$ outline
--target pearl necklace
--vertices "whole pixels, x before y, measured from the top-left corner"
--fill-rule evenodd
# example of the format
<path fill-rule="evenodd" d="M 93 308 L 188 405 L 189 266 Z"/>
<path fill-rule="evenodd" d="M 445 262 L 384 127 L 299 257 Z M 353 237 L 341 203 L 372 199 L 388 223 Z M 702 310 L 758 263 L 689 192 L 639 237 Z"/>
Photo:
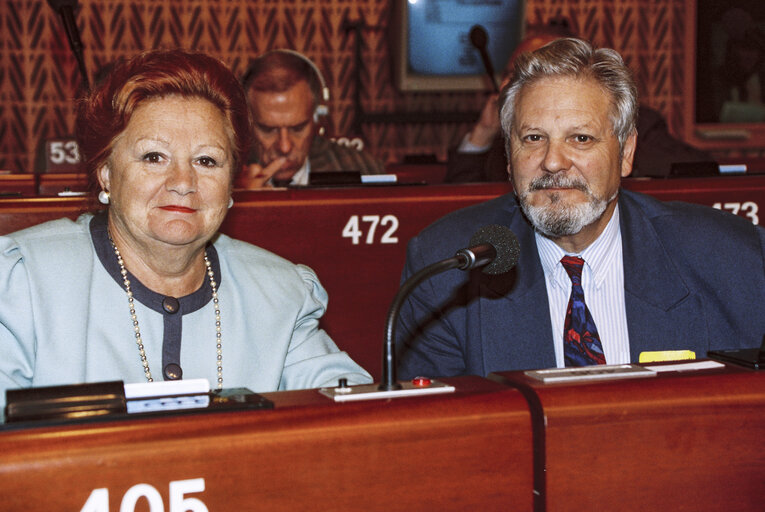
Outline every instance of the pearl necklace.
<path fill-rule="evenodd" d="M 135 308 L 133 295 L 124 262 L 119 250 L 109 234 L 109 239 L 115 253 L 128 299 L 130 313 L 134 328 L 136 342 L 138 349 L 145 376 L 148 382 L 153 382 L 153 378 L 150 370 L 143 343 Z M 222 362 L 222 348 L 221 317 L 219 305 L 219 300 L 217 292 L 217 286 L 211 264 L 205 250 L 204 261 L 212 292 L 212 296 L 215 312 L 216 340 L 217 389 L 221 390 L 223 385 Z"/>

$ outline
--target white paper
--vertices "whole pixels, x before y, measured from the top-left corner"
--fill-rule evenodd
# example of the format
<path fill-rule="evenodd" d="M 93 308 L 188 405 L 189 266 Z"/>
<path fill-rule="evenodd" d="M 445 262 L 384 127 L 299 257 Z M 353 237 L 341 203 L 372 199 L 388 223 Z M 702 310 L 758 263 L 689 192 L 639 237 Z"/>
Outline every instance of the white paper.
<path fill-rule="evenodd" d="M 379 174 L 377 175 L 361 175 L 361 180 L 362 184 L 375 183 L 397 183 L 397 176 L 394 174 Z"/>
<path fill-rule="evenodd" d="M 135 383 L 124 383 L 125 395 L 127 399 L 155 397 L 174 395 L 183 395 L 207 393 L 210 391 L 209 380 L 203 379 L 195 379 L 168 381 L 162 381 Z"/>
<path fill-rule="evenodd" d="M 203 408 L 209 406 L 209 394 L 210 388 L 208 379 L 191 379 L 187 380 L 165 381 L 138 383 L 129 383 L 124 385 L 128 413 L 134 413 L 175 410 L 194 408 Z"/>
<path fill-rule="evenodd" d="M 645 367 L 657 372 L 678 371 L 688 371 L 712 369 L 723 367 L 726 366 L 722 363 L 710 360 L 703 361 L 693 361 L 685 363 L 679 363 L 667 365 L 659 365 L 647 366 Z"/>

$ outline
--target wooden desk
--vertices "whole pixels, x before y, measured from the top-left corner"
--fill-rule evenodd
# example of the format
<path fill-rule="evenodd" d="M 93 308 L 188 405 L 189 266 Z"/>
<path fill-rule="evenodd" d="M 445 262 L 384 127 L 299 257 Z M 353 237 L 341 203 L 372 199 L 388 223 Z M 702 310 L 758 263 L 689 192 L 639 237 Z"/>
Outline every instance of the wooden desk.
<path fill-rule="evenodd" d="M 39 175 L 39 180 L 38 193 L 41 195 L 54 195 L 63 192 L 87 192 L 88 183 L 87 182 L 87 175 L 83 173 L 45 173 Z"/>
<path fill-rule="evenodd" d="M 519 372 L 501 372 L 490 376 L 494 380 L 514 386 L 537 398 L 539 406 L 535 416 L 535 443 L 541 434 L 545 457 L 535 458 L 537 474 L 542 464 L 546 478 L 546 509 L 552 511 L 612 510 L 629 511 L 663 510 L 680 511 L 762 511 L 765 497 L 765 373 L 732 367 L 689 373 L 661 373 L 657 377 L 572 384 L 544 384 Z"/>
<path fill-rule="evenodd" d="M 381 349 L 386 313 L 398 287 L 408 240 L 433 221 L 454 210 L 491 199 L 511 190 L 508 183 L 486 184 L 377 187 L 336 189 L 240 191 L 234 193 L 235 202 L 220 230 L 231 236 L 261 246 L 297 263 L 307 264 L 316 271 L 330 298 L 329 308 L 321 324 L 341 347 L 378 379 L 381 373 Z M 765 175 L 716 178 L 695 178 L 663 180 L 624 179 L 624 188 L 636 190 L 667 200 L 685 200 L 732 210 L 751 221 L 759 221 L 760 207 L 765 208 Z M 82 207 L 82 198 L 0 199 L 0 235 L 64 215 L 74 219 Z"/>
<path fill-rule="evenodd" d="M 14 173 L 12 174 L 0 173 L 0 193 L 2 196 L 11 197 L 14 195 L 18 195 L 26 197 L 30 197 L 37 194 L 37 184 L 34 174 L 26 174 Z"/>
<path fill-rule="evenodd" d="M 39 196 L 24 198 L 0 198 L 0 234 L 6 234 L 47 221 L 65 217 L 75 219 L 79 214 L 84 212 L 85 205 L 82 197 L 58 197 L 54 196 L 46 197 Z"/>
<path fill-rule="evenodd" d="M 5 193 L 7 194 L 15 192 L 25 197 L 35 197 L 39 195 L 53 195 L 63 192 L 85 192 L 87 189 L 87 176 L 82 173 L 43 173 L 41 174 L 0 174 L 0 193 Z"/>
<path fill-rule="evenodd" d="M 109 509 L 116 512 L 129 489 L 144 484 L 136 493 L 155 494 L 169 511 L 169 487 L 204 478 L 204 491 L 187 495 L 202 501 L 210 511 L 258 510 L 269 511 L 353 510 L 528 511 L 532 506 L 531 472 L 532 464 L 530 420 L 525 400 L 516 390 L 477 377 L 449 379 L 458 389 L 454 394 L 357 403 L 335 404 L 314 390 L 264 394 L 276 404 L 274 410 L 168 417 L 0 431 L 0 493 L 3 511 L 79 511 L 95 489 L 108 489 Z M 134 510 L 148 510 L 145 497 Z"/>
<path fill-rule="evenodd" d="M 276 404 L 273 410 L 188 415 L 24 428 L 0 426 L 0 494 L 6 511 L 80 510 L 91 496 L 108 494 L 108 508 L 94 506 L 88 510 L 117 510 L 128 496 L 152 496 L 168 510 L 171 499 L 182 500 L 172 487 L 188 485 L 185 497 L 199 499 L 210 510 L 406 510 L 567 511 L 596 510 L 761 511 L 765 476 L 765 373 L 730 367 L 691 373 L 664 373 L 657 377 L 589 383 L 544 385 L 518 372 L 501 372 L 490 376 L 495 382 L 475 377 L 444 379 L 457 388 L 455 394 L 335 404 L 313 390 L 263 394 Z M 547 480 L 534 504 L 532 475 L 541 465 Z M 540 426 L 543 438 L 542 451 L 537 449 Z M 146 497 L 135 510 L 148 510 Z M 529 409 L 527 397 L 534 397 L 538 404 Z"/>

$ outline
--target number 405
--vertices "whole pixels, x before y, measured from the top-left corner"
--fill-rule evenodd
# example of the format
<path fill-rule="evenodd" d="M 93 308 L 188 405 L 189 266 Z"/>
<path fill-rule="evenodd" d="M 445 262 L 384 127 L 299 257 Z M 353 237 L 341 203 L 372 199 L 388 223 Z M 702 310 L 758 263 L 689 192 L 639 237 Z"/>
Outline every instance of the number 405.
<path fill-rule="evenodd" d="M 199 499 L 185 496 L 189 494 L 203 492 L 205 488 L 204 478 L 196 478 L 187 480 L 171 481 L 169 485 L 169 512 L 208 512 L 206 505 Z M 141 483 L 133 486 L 126 492 L 121 501 L 119 512 L 134 512 L 137 502 L 144 497 L 148 503 L 150 512 L 165 512 L 163 500 L 158 490 L 150 484 Z M 109 492 L 107 488 L 99 488 L 93 490 L 80 512 L 109 512 Z"/>

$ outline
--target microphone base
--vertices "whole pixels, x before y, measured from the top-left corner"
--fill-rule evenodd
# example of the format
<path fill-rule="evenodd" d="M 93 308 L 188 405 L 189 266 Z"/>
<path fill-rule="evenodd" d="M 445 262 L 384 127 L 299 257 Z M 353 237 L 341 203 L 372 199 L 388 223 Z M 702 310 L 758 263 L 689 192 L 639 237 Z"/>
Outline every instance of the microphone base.
<path fill-rule="evenodd" d="M 386 384 L 383 382 L 378 386 L 378 390 L 383 391 L 387 391 L 398 390 L 402 389 L 402 384 L 397 381 L 396 381 L 391 384 Z"/>
<path fill-rule="evenodd" d="M 319 393 L 328 397 L 336 402 L 343 402 L 393 398 L 426 395 L 450 393 L 455 391 L 455 387 L 438 381 L 434 380 L 425 385 L 420 384 L 418 385 L 412 382 L 401 382 L 401 389 L 380 390 L 377 383 L 364 385 L 340 387 L 328 387 L 319 389 Z"/>

